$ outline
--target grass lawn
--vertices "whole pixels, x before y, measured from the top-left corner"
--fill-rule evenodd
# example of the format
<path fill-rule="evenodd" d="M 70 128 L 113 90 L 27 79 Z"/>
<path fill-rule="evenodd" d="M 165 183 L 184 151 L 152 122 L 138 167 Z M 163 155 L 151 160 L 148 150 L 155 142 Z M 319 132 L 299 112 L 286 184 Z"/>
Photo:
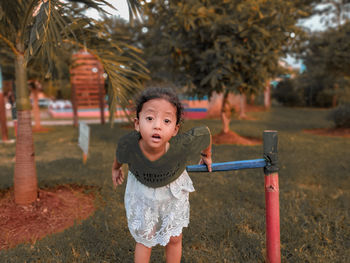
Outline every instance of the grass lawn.
<path fill-rule="evenodd" d="M 347 262 L 350 257 L 350 220 L 349 216 L 350 200 L 350 138 L 318 136 L 302 132 L 303 129 L 324 128 L 331 127 L 332 123 L 326 120 L 329 111 L 324 109 L 286 108 L 274 108 L 269 112 L 260 112 L 252 113 L 257 120 L 232 120 L 231 129 L 243 136 L 262 138 L 262 134 L 265 129 L 274 129 L 278 131 L 279 138 L 281 243 L 282 262 Z M 32 244 L 23 244 L 11 249 L 0 251 L 0 262 L 133 262 L 134 241 L 128 231 L 123 199 L 125 184 L 113 191 L 111 179 L 111 167 L 118 138 L 131 130 L 118 123 L 112 128 L 107 124 L 103 125 L 91 125 L 91 136 L 89 156 L 85 166 L 82 162 L 82 153 L 77 144 L 78 138 L 78 129 L 68 126 L 56 126 L 48 133 L 34 134 L 38 181 L 40 189 L 65 184 L 92 185 L 96 196 L 96 212 L 89 218 L 60 233 L 50 235 Z M 190 225 L 183 232 L 183 257 L 181 262 L 265 262 L 265 221 L 264 176 L 262 168 L 229 172 L 207 173 L 190 173 L 196 191 L 190 195 L 191 210 Z M 213 161 L 220 162 L 262 158 L 262 146 L 213 145 Z M 0 144 L 0 195 L 13 186 L 13 178 L 15 146 L 11 144 Z M 185 122 L 182 129 L 186 130 L 194 126 L 204 124 L 209 126 L 214 134 L 220 132 L 221 124 L 219 120 L 198 120 Z M 153 248 L 151 262 L 165 262 L 164 249 L 160 246 Z"/>

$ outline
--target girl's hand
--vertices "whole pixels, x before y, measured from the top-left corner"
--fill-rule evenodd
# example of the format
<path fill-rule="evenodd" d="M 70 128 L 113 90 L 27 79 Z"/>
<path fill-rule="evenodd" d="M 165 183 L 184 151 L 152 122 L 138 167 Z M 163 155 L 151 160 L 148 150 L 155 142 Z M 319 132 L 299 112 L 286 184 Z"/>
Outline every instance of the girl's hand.
<path fill-rule="evenodd" d="M 209 172 L 212 172 L 212 160 L 211 153 L 207 154 L 201 153 L 201 157 L 200 164 L 206 164 Z"/>
<path fill-rule="evenodd" d="M 207 127 L 208 130 L 210 135 L 210 139 L 209 146 L 201 152 L 201 157 L 200 164 L 206 164 L 209 172 L 212 172 L 212 137 L 209 128 Z"/>
<path fill-rule="evenodd" d="M 112 179 L 114 188 L 115 190 L 117 186 L 123 183 L 124 179 L 124 173 L 121 167 L 117 169 L 113 169 L 112 172 Z"/>
<path fill-rule="evenodd" d="M 124 179 L 124 174 L 122 168 L 122 164 L 120 163 L 115 159 L 112 166 L 112 179 L 114 187 L 114 189 L 119 185 L 123 183 Z"/>

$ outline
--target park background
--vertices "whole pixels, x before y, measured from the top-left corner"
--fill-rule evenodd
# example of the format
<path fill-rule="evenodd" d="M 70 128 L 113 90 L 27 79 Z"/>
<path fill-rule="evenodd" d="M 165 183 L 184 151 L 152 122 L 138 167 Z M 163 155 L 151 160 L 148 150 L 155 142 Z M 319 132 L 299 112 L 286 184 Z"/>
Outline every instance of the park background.
<path fill-rule="evenodd" d="M 1 122 L 3 140 L 0 149 L 1 244 L 0 259 L 4 262 L 132 262 L 134 243 L 128 232 L 123 204 L 124 186 L 113 191 L 110 179 L 110 169 L 118 138 L 132 129 L 127 121 L 128 113 L 132 119 L 133 110 L 130 106 L 135 94 L 146 86 L 170 86 L 180 94 L 183 100 L 202 103 L 189 105 L 186 112 L 206 112 L 188 116 L 183 125 L 183 131 L 200 124 L 208 125 L 214 136 L 213 158 L 215 162 L 262 158 L 262 132 L 267 129 L 277 130 L 279 135 L 280 180 L 281 248 L 282 262 L 345 262 L 349 255 L 349 159 L 349 61 L 347 56 L 349 49 L 348 2 L 342 1 L 230 1 L 176 1 L 129 1 L 131 10 L 142 17 L 127 21 L 109 16 L 96 20 L 86 15 L 86 7 L 99 9 L 98 1 L 84 1 L 86 5 L 67 2 L 45 1 L 39 6 L 35 0 L 27 4 L 14 0 L 12 6 L 0 5 L 0 62 L 4 84 L 0 93 L 10 107 L 5 115 L 5 105 L 0 109 L 7 122 Z M 197 191 L 191 197 L 191 224 L 184 232 L 183 262 L 263 262 L 265 258 L 265 234 L 263 172 L 256 169 L 232 172 L 191 174 Z M 71 117 L 64 119 L 71 125 L 47 126 L 64 122 L 47 113 L 53 106 L 71 100 L 75 87 L 71 72 L 77 65 L 74 55 L 82 53 L 92 55 L 99 65 L 89 73 L 99 73 L 100 80 L 95 86 L 101 90 L 111 125 L 87 116 L 78 119 L 91 124 L 90 148 L 86 162 L 78 145 L 78 130 Z M 324 16 L 322 31 L 310 31 L 299 22 L 315 15 Z M 296 68 L 281 61 L 289 54 L 303 62 Z M 154 250 L 151 261 L 164 261 L 163 250 L 159 247 Z M 100 104 L 95 101 L 95 105 L 77 107 L 94 113 Z M 38 93 L 49 103 L 39 108 Z"/>

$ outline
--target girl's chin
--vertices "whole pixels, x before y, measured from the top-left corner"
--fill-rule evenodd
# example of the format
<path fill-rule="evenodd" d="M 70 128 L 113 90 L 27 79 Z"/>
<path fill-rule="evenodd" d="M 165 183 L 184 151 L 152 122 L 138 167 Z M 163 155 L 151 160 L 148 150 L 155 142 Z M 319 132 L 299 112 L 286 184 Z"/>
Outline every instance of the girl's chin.
<path fill-rule="evenodd" d="M 160 144 L 161 143 L 161 139 L 158 139 L 152 138 L 151 143 Z"/>

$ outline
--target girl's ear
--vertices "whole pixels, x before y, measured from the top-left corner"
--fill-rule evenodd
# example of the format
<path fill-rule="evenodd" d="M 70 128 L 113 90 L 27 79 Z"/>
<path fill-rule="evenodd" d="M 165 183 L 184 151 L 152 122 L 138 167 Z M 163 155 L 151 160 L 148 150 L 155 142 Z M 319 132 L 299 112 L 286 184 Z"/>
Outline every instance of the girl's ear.
<path fill-rule="evenodd" d="M 174 136 L 176 136 L 179 130 L 180 126 L 178 123 L 175 127 L 175 129 L 173 135 Z"/>
<path fill-rule="evenodd" d="M 134 124 L 135 130 L 139 132 L 140 131 L 139 126 L 139 119 L 138 118 L 134 118 Z"/>

